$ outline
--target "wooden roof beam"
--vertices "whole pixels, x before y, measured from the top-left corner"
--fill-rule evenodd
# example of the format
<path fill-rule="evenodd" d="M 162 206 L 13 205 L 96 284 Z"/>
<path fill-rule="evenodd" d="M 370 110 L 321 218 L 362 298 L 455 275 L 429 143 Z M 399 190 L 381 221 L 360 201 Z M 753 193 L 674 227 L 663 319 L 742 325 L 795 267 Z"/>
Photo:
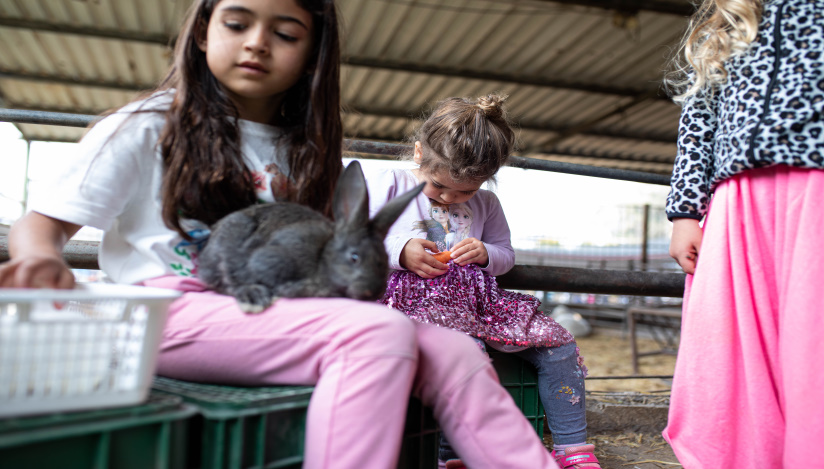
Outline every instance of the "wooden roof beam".
<path fill-rule="evenodd" d="M 656 0 L 538 0 L 545 2 L 598 8 L 603 9 L 631 13 L 643 11 L 687 17 L 691 16 L 696 10 L 694 5 L 690 2 L 686 0 L 678 1 Z"/>
<path fill-rule="evenodd" d="M 38 31 L 85 36 L 107 39 L 111 39 L 152 44 L 166 46 L 170 46 L 173 40 L 171 36 L 164 34 L 158 34 L 134 31 L 128 31 L 87 27 L 81 27 L 64 24 L 18 18 L 0 17 L 0 27 L 23 29 Z"/>
<path fill-rule="evenodd" d="M 648 135 L 619 133 L 599 131 L 584 132 L 582 128 L 573 128 L 518 121 L 517 129 L 540 132 L 550 132 L 562 134 L 555 138 L 559 141 L 577 134 L 595 137 L 611 138 L 629 140 L 636 140 L 643 142 L 674 144 L 676 136 L 664 137 Z M 418 109 L 409 111 L 403 110 L 344 105 L 344 111 L 351 114 L 360 114 L 366 116 L 398 118 L 417 120 L 426 113 L 424 109 Z M 539 149 L 534 151 L 546 151 L 549 145 L 545 144 Z M 606 118 L 600 115 L 598 122 Z M 587 131 L 596 122 L 588 126 Z M 611 111 L 612 115 L 617 111 Z"/>
<path fill-rule="evenodd" d="M 670 100 L 664 93 L 658 93 L 660 82 L 649 88 L 630 88 L 576 83 L 552 79 L 544 77 L 508 74 L 452 67 L 360 57 L 346 57 L 342 60 L 347 66 L 363 67 L 375 69 L 434 75 L 449 77 L 503 82 L 540 87 L 554 88 L 609 95 L 635 97 L 641 94 L 647 94 L 654 95 L 655 99 Z"/>

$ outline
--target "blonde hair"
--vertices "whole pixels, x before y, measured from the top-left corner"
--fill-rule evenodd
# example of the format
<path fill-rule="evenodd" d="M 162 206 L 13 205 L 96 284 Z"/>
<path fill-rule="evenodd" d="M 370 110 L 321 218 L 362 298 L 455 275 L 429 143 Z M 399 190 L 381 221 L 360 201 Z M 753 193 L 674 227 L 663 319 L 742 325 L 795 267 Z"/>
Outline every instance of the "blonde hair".
<path fill-rule="evenodd" d="M 671 70 L 665 79 L 665 84 L 673 93 L 673 101 L 682 102 L 693 95 L 705 92 L 712 96 L 717 86 L 726 82 L 728 74 L 725 65 L 729 58 L 746 51 L 757 36 L 763 8 L 763 0 L 705 0 L 692 17 L 685 35 L 676 54 L 671 63 Z"/>
<path fill-rule="evenodd" d="M 431 173 L 447 172 L 454 181 L 486 181 L 492 179 L 499 169 L 506 163 L 515 146 L 515 133 L 507 119 L 503 104 L 507 97 L 490 94 L 473 100 L 462 98 L 448 98 L 440 102 L 421 126 L 413 139 L 421 142 L 422 150 L 421 170 Z"/>

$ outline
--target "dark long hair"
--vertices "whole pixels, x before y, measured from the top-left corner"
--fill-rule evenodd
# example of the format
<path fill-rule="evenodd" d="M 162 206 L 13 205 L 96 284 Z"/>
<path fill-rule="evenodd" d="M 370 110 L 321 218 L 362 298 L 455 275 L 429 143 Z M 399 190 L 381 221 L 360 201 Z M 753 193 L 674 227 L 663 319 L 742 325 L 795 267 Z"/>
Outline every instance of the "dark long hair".
<path fill-rule="evenodd" d="M 188 239 L 188 235 L 181 226 L 181 219 L 188 218 L 211 224 L 233 211 L 244 208 L 256 202 L 253 179 L 241 156 L 238 111 L 207 66 L 206 56 L 198 46 L 198 38 L 203 37 L 210 19 L 219 0 L 198 0 L 191 6 L 175 47 L 172 66 L 158 89 L 175 89 L 173 101 L 166 115 L 166 123 L 159 140 L 164 167 L 162 190 L 162 216 L 165 224 Z M 288 144 L 290 175 L 296 189 L 289 197 L 294 201 L 331 215 L 331 199 L 335 184 L 342 169 L 342 129 L 340 111 L 340 44 L 336 6 L 333 0 L 298 0 L 299 5 L 312 14 L 314 37 L 306 73 L 286 94 L 276 117 L 286 131 L 282 141 L 273 144 Z"/>

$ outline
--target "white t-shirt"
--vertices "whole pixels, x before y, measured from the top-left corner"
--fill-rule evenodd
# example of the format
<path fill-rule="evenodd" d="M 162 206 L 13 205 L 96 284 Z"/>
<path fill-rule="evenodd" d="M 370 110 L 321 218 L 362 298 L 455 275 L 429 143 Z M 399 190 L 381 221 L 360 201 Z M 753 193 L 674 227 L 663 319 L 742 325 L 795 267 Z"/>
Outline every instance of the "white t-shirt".
<path fill-rule="evenodd" d="M 209 226 L 193 220 L 184 220 L 183 226 L 196 242 L 191 244 L 163 223 L 161 212 L 162 159 L 158 140 L 165 123 L 165 115 L 161 112 L 132 112 L 138 109 L 160 111 L 167 109 L 173 97 L 172 91 L 158 93 L 145 100 L 132 103 L 97 123 L 80 142 L 77 157 L 68 162 L 66 169 L 45 191 L 32 193 L 30 208 L 38 213 L 75 224 L 92 226 L 104 231 L 99 253 L 99 267 L 116 283 L 131 284 L 159 276 L 173 274 L 195 277 L 196 273 L 197 240 L 205 240 Z M 278 128 L 240 119 L 241 151 L 245 162 L 254 174 L 258 199 L 271 202 L 273 198 L 269 188 L 274 165 L 288 176 L 287 155 L 283 145 L 277 146 L 275 140 L 282 134 Z"/>

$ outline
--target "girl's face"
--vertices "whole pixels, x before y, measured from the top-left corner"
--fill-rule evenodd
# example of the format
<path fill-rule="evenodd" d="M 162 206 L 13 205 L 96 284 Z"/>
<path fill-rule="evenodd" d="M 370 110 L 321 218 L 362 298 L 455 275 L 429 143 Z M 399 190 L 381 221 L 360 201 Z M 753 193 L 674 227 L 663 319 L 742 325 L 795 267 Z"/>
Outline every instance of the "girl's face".
<path fill-rule="evenodd" d="M 457 182 L 452 179 L 446 171 L 438 173 L 429 172 L 419 169 L 416 172 L 419 182 L 427 183 L 422 192 L 431 199 L 439 203 L 446 205 L 462 203 L 471 199 L 477 192 L 483 184 L 483 182 Z M 416 142 L 415 145 L 414 159 L 415 163 L 420 164 L 422 160 L 422 150 L 420 142 Z"/>
<path fill-rule="evenodd" d="M 311 14 L 298 5 L 297 0 L 221 0 L 217 5 L 210 19 L 204 36 L 198 40 L 198 46 L 206 55 L 208 67 L 237 107 L 241 118 L 265 123 L 269 123 L 283 96 L 304 74 L 313 49 L 312 38 L 313 23 Z"/>
<path fill-rule="evenodd" d="M 465 209 L 461 208 L 454 208 L 450 213 L 450 221 L 452 226 L 458 231 L 464 230 L 469 227 L 471 221 L 471 217 Z"/>
<path fill-rule="evenodd" d="M 462 203 L 471 199 L 481 187 L 483 183 L 458 183 L 454 181 L 446 173 L 440 174 L 426 173 L 419 169 L 418 174 L 419 181 L 427 183 L 422 192 L 428 197 L 444 205 Z"/>

